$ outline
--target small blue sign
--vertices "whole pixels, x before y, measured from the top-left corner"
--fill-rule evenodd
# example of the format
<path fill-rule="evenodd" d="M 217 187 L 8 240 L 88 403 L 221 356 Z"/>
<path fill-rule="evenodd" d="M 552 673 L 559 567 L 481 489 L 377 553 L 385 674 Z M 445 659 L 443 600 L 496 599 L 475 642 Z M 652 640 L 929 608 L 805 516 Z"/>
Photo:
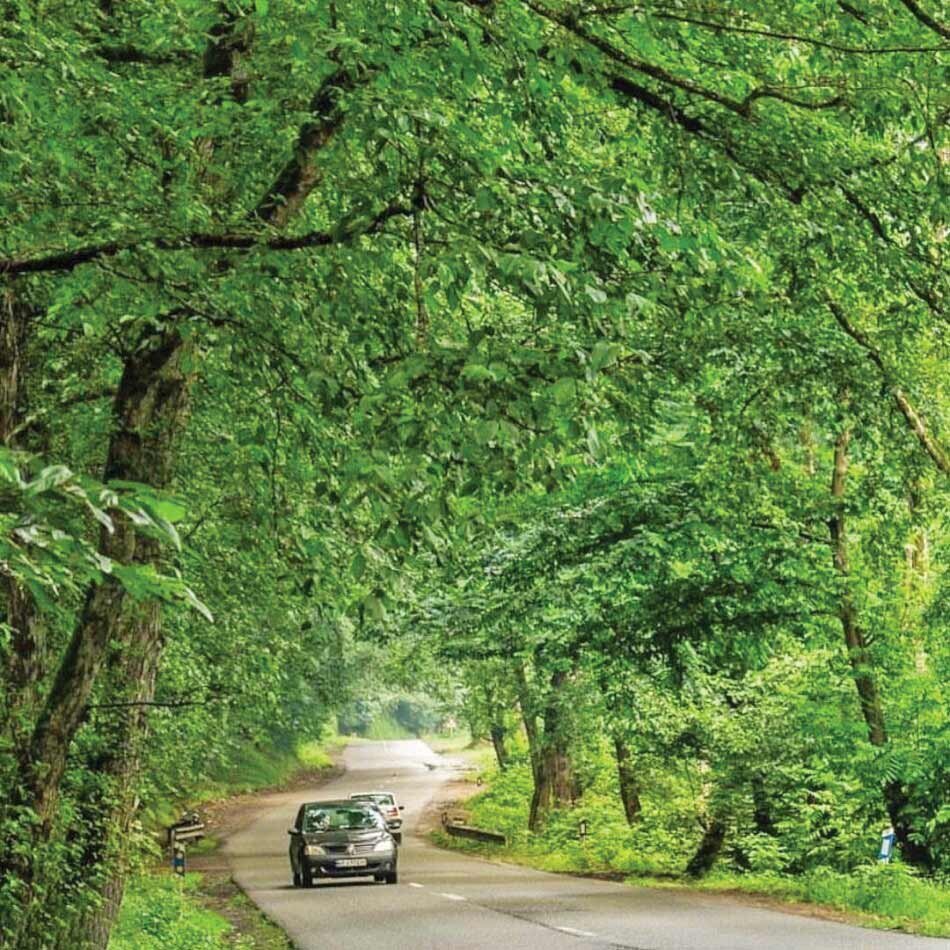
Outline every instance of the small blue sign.
<path fill-rule="evenodd" d="M 878 860 L 884 863 L 889 863 L 893 853 L 894 845 L 896 836 L 893 828 L 889 827 L 884 830 L 882 834 L 881 847 L 878 856 Z"/>

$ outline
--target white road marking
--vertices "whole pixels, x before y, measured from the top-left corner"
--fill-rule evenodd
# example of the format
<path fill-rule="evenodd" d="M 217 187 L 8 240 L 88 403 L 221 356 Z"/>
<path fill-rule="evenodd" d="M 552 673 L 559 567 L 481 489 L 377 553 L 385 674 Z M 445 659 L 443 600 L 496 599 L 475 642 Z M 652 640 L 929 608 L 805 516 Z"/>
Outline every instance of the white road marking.
<path fill-rule="evenodd" d="M 556 928 L 558 930 L 572 935 L 588 937 L 597 937 L 595 933 L 583 930 L 565 926 L 561 926 Z"/>
<path fill-rule="evenodd" d="M 418 888 L 423 888 L 424 886 L 423 884 L 415 882 L 409 882 L 409 886 L 411 887 Z"/>
<path fill-rule="evenodd" d="M 455 901 L 466 901 L 467 899 L 460 895 L 440 892 L 439 896 Z"/>

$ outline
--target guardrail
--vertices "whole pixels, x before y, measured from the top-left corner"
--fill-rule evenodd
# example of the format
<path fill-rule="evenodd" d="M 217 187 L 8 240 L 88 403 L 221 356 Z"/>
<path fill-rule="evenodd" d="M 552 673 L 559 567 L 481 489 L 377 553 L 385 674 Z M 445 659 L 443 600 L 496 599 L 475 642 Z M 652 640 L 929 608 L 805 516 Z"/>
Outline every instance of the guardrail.
<path fill-rule="evenodd" d="M 460 816 L 451 816 L 445 812 L 442 817 L 443 828 L 449 835 L 487 843 L 494 843 L 503 845 L 507 844 L 506 835 L 473 827 L 463 823 L 464 819 L 460 820 Z"/>

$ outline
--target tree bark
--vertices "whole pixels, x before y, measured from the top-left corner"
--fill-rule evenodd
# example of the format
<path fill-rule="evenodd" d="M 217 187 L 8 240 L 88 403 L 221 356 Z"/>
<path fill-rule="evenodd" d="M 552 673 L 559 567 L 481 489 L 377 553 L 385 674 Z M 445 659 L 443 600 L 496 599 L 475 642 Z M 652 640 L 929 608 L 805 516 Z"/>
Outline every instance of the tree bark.
<path fill-rule="evenodd" d="M 726 825 L 720 818 L 713 816 L 706 820 L 703 835 L 697 848 L 686 867 L 686 874 L 692 877 L 702 877 L 712 869 L 722 849 L 726 834 Z"/>
<path fill-rule="evenodd" d="M 629 825 L 633 826 L 641 819 L 642 805 L 640 797 L 640 785 L 630 751 L 628 747 L 621 737 L 615 735 L 614 743 L 621 800 L 623 804 L 626 819 Z"/>
<path fill-rule="evenodd" d="M 535 773 L 535 785 L 529 816 L 529 830 L 536 832 L 542 829 L 549 813 L 555 809 L 573 806 L 577 796 L 577 785 L 564 723 L 565 716 L 563 691 L 568 679 L 567 671 L 557 670 L 552 676 L 544 710 L 543 728 Z"/>
<path fill-rule="evenodd" d="M 540 740 L 535 705 L 523 663 L 518 663 L 516 670 L 516 687 L 528 746 L 534 784 L 537 787 L 540 756 Z"/>
<path fill-rule="evenodd" d="M 866 636 L 849 588 L 850 570 L 845 502 L 845 495 L 851 431 L 845 428 L 836 438 L 831 491 L 835 511 L 828 522 L 832 545 L 834 567 L 841 583 L 838 613 L 862 713 L 867 729 L 869 743 L 878 748 L 887 745 L 888 739 L 883 706 Z M 915 830 L 907 813 L 909 798 L 900 780 L 889 780 L 884 783 L 883 790 L 885 805 L 903 856 L 910 864 L 929 870 L 934 866 L 929 849 L 913 840 Z"/>
<path fill-rule="evenodd" d="M 0 858 L 0 870 L 19 878 L 24 905 L 30 903 L 38 854 L 51 834 L 60 787 L 72 741 L 84 718 L 88 699 L 113 642 L 126 645 L 132 632 L 124 626 L 132 600 L 113 576 L 107 575 L 89 590 L 81 615 L 30 738 L 27 761 L 10 805 L 14 810 L 29 809 L 37 818 L 29 847 L 4 848 Z M 159 488 L 166 486 L 171 473 L 176 437 L 187 413 L 189 387 L 193 379 L 193 343 L 172 326 L 146 336 L 126 360 L 115 402 L 116 429 L 111 439 L 105 470 L 105 480 L 119 479 L 147 483 Z M 103 529 L 99 548 L 106 557 L 122 563 L 154 563 L 159 547 L 154 541 L 139 537 L 128 518 L 116 516 L 112 534 Z M 21 930 L 21 938 L 28 943 L 30 935 Z M 22 914 L 25 928 L 30 915 Z"/>
<path fill-rule="evenodd" d="M 506 730 L 503 724 L 493 721 L 490 725 L 490 735 L 492 743 L 499 769 L 503 771 L 507 769 L 509 762 L 509 755 L 506 743 Z"/>
<path fill-rule="evenodd" d="M 35 707 L 37 684 L 42 673 L 44 654 L 44 629 L 31 593 L 11 576 L 2 573 L 0 580 L 5 609 L 5 620 L 11 631 L 11 646 L 6 672 L 7 706 L 3 713 L 21 753 L 24 740 L 22 718 Z M 33 311 L 13 285 L 7 285 L 0 295 L 0 443 L 12 447 L 17 446 L 19 428 L 23 414 L 23 393 L 24 357 Z"/>
<path fill-rule="evenodd" d="M 771 810 L 771 804 L 769 800 L 763 775 L 759 773 L 755 773 L 750 780 L 753 802 L 753 820 L 758 833 L 770 835 L 775 835 L 775 828 Z"/>

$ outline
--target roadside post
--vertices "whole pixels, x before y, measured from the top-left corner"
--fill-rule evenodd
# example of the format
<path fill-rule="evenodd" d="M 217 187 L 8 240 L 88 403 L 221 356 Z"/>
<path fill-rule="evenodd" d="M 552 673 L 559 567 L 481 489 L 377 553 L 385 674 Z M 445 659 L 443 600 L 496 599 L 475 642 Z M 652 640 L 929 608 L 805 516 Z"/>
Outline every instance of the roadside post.
<path fill-rule="evenodd" d="M 203 837 L 205 825 L 200 819 L 197 813 L 192 812 L 185 815 L 177 822 L 167 829 L 167 841 L 171 854 L 171 865 L 174 874 L 183 878 L 186 868 L 186 841 L 199 839 Z"/>
<path fill-rule="evenodd" d="M 893 827 L 887 827 L 882 833 L 881 846 L 878 856 L 878 860 L 883 863 L 889 863 L 892 856 L 896 836 Z"/>
<path fill-rule="evenodd" d="M 588 835 L 588 821 L 586 818 L 580 820 L 578 826 L 578 837 L 580 841 L 585 841 Z"/>
<path fill-rule="evenodd" d="M 172 868 L 174 873 L 179 876 L 184 876 L 186 868 L 185 853 L 185 845 L 176 843 L 173 847 L 172 858 Z"/>

